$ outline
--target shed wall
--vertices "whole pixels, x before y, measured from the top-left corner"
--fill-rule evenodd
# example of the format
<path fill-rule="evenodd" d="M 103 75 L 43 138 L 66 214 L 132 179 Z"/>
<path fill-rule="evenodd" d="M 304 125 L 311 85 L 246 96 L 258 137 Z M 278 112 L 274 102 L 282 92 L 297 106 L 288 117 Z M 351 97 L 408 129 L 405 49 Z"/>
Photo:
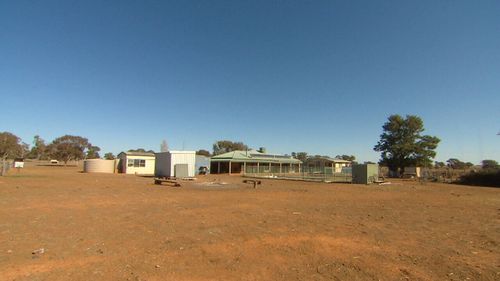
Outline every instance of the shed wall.
<path fill-rule="evenodd" d="M 126 155 L 125 157 L 124 155 L 124 159 L 122 162 L 123 168 L 122 172 L 123 171 L 127 174 L 136 174 L 149 175 L 153 175 L 155 171 L 155 158 L 151 156 L 138 156 Z M 129 167 L 128 164 L 128 160 L 131 159 L 144 159 L 145 161 L 145 167 Z"/>
<path fill-rule="evenodd" d="M 353 183 L 362 184 L 368 184 L 372 183 L 377 180 L 378 180 L 378 164 L 358 164 L 352 166 L 352 181 Z"/>
<path fill-rule="evenodd" d="M 194 177 L 195 175 L 195 161 L 196 163 L 195 156 L 195 152 L 184 152 L 180 153 L 172 153 L 171 174 L 174 174 L 174 169 L 176 164 L 187 164 L 188 166 L 188 176 L 190 177 Z"/>
<path fill-rule="evenodd" d="M 175 164 L 188 164 L 188 177 L 195 177 L 195 163 L 196 163 L 194 151 L 170 151 L 172 152 L 155 153 L 157 161 L 155 168 L 155 176 L 160 177 L 175 177 Z"/>

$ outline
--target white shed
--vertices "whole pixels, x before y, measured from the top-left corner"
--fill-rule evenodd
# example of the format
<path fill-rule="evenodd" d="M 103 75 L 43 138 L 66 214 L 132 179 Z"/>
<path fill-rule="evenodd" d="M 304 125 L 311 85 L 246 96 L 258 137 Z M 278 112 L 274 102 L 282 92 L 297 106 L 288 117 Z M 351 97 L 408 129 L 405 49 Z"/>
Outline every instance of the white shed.
<path fill-rule="evenodd" d="M 156 153 L 155 176 L 158 177 L 179 177 L 177 178 L 194 177 L 195 175 L 195 151 L 169 151 L 167 152 Z"/>
<path fill-rule="evenodd" d="M 128 152 L 121 152 L 118 156 L 119 161 L 118 168 L 120 173 L 131 174 L 149 175 L 153 175 L 155 170 L 155 153 L 132 152 Z"/>

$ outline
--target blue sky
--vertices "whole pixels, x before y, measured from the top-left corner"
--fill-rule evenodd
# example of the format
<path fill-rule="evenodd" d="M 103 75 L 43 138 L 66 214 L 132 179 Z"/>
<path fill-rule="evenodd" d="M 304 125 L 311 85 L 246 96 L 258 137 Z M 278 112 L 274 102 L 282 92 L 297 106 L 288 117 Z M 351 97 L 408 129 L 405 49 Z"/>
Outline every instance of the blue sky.
<path fill-rule="evenodd" d="M 0 102 L 3 116 L 0 131 L 11 131 L 29 143 L 36 133 L 49 141 L 66 133 L 84 136 L 108 153 L 140 147 L 157 150 L 164 138 L 173 149 L 209 149 L 216 140 L 225 139 L 242 141 L 255 148 L 265 146 L 269 152 L 282 153 L 305 150 L 311 154 L 355 154 L 359 160 L 378 160 L 379 155 L 372 150 L 380 135 L 382 125 L 390 114 L 416 114 L 423 118 L 427 133 L 441 138 L 437 159 L 443 161 L 453 157 L 477 163 L 483 159 L 500 159 L 500 83 L 500 1 L 174 1 L 0 1 Z"/>

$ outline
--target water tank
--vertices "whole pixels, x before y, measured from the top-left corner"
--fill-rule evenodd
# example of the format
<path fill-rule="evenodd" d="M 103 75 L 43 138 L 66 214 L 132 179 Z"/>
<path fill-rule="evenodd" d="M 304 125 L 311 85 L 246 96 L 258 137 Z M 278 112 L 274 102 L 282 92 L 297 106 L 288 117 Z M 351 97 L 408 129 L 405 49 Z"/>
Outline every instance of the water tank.
<path fill-rule="evenodd" d="M 114 173 L 115 169 L 115 160 L 92 159 L 87 159 L 89 160 L 84 160 L 83 167 L 83 172 L 88 173 Z"/>

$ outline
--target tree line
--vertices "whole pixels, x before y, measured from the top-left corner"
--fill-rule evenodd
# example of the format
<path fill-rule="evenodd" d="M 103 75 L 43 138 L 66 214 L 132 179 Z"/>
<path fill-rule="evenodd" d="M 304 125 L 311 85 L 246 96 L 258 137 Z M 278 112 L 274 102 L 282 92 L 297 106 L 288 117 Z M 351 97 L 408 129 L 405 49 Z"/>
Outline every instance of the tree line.
<path fill-rule="evenodd" d="M 97 146 L 92 144 L 87 138 L 79 136 L 69 135 L 64 135 L 53 140 L 52 142 L 48 143 L 38 135 L 34 136 L 31 147 L 31 149 L 29 144 L 22 142 L 21 138 L 9 132 L 0 132 L 0 156 L 3 161 L 14 158 L 23 158 L 41 160 L 46 160 L 53 159 L 64 162 L 66 164 L 70 161 L 76 161 L 84 159 L 94 159 L 101 158 L 100 153 L 101 149 Z M 111 153 L 106 153 L 104 156 L 105 159 L 114 159 L 115 156 Z"/>
<path fill-rule="evenodd" d="M 382 154 L 378 164 L 386 166 L 392 171 L 402 173 L 405 167 L 415 166 L 440 168 L 445 167 L 456 169 L 472 168 L 473 164 L 469 162 L 463 162 L 456 158 L 451 158 L 445 162 L 431 161 L 436 155 L 435 151 L 440 141 L 438 137 L 423 134 L 424 130 L 423 120 L 418 116 L 410 115 L 403 116 L 395 114 L 389 116 L 387 122 L 382 125 L 382 133 L 379 140 L 373 149 Z M 33 140 L 31 150 L 29 144 L 22 142 L 20 138 L 10 132 L 0 132 L 0 157 L 4 160 L 8 158 L 19 157 L 42 160 L 56 159 L 65 163 L 71 160 L 91 159 L 100 158 L 100 148 L 90 143 L 88 139 L 80 136 L 66 135 L 57 138 L 48 144 L 40 136 L 36 135 Z M 212 153 L 202 149 L 195 152 L 199 155 L 212 156 L 238 150 L 245 151 L 251 150 L 249 146 L 240 141 L 220 140 L 214 143 Z M 307 152 L 292 152 L 291 157 L 304 161 L 312 157 L 324 157 L 320 155 L 309 156 Z M 482 167 L 486 169 L 499 169 L 498 161 L 492 160 L 482 160 Z M 356 162 L 355 155 L 336 155 L 336 158 Z M 161 151 L 168 151 L 168 143 L 164 140 L 161 144 Z M 113 159 L 116 157 L 111 153 L 105 153 L 104 159 Z M 141 152 L 154 152 L 140 148 L 132 151 Z M 267 149 L 260 147 L 257 151 L 265 153 Z"/>
<path fill-rule="evenodd" d="M 419 116 L 411 115 L 402 116 L 397 114 L 389 115 L 387 122 L 382 125 L 382 133 L 379 140 L 373 149 L 382 154 L 378 164 L 383 166 L 387 166 L 391 171 L 403 174 L 405 167 L 410 167 L 414 166 L 439 168 L 446 167 L 454 169 L 463 169 L 470 168 L 475 165 L 469 162 L 463 162 L 455 158 L 450 158 L 446 163 L 437 161 L 433 162 L 440 139 L 434 136 L 423 134 L 425 130 L 423 121 Z M 248 150 L 250 147 L 242 142 L 234 142 L 227 140 L 214 142 L 213 149 L 213 155 L 216 155 L 237 150 Z M 319 157 L 329 157 L 318 155 L 310 155 L 306 152 L 292 152 L 291 157 L 304 161 L 310 158 Z M 482 169 L 499 169 L 498 163 L 494 160 L 482 160 Z M 337 159 L 347 160 L 357 164 L 355 155 L 347 155 L 335 155 Z M 203 151 L 204 154 L 209 155 L 209 151 Z"/>

